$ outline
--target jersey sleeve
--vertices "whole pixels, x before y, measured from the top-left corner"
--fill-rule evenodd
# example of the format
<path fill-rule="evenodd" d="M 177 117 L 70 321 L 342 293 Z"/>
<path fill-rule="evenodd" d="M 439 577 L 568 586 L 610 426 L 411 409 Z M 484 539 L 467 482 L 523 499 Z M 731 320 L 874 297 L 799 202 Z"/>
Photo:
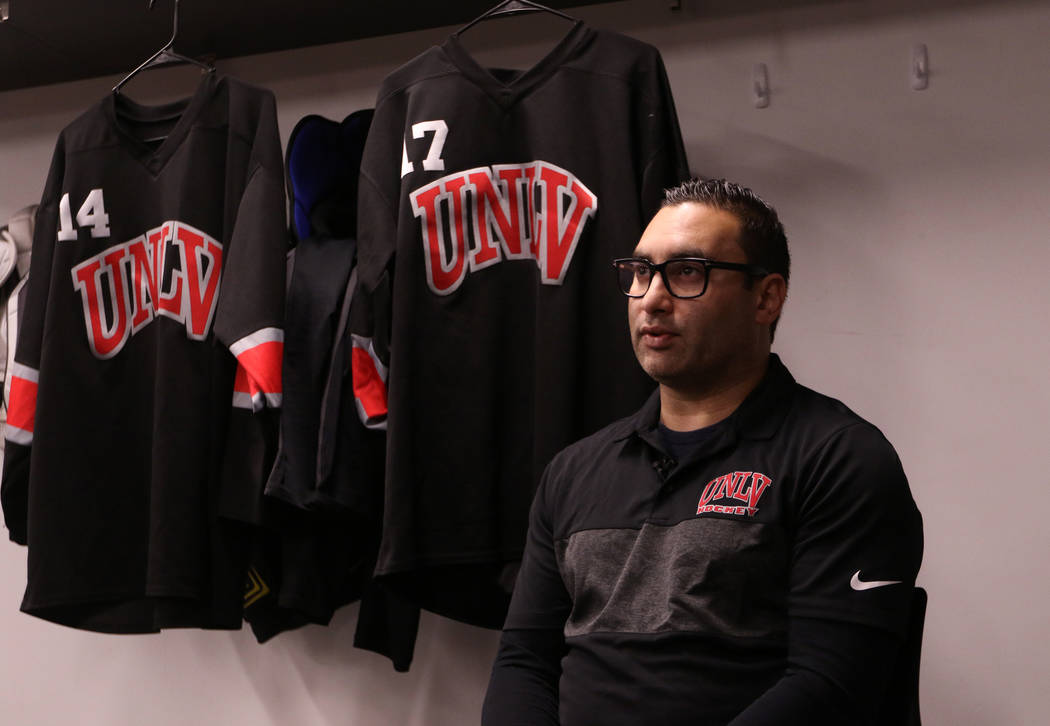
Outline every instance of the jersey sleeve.
<path fill-rule="evenodd" d="M 913 500 L 901 463 L 891 445 L 875 427 L 863 422 L 850 425 L 832 435 L 816 452 L 803 470 L 796 515 L 796 529 L 790 579 L 789 616 L 836 620 L 866 625 L 898 635 L 906 630 L 915 581 L 923 554 L 922 519 Z"/>
<path fill-rule="evenodd" d="M 52 264 L 58 225 L 58 199 L 64 171 L 64 144 L 61 135 L 55 149 L 41 204 L 37 209 L 29 276 L 26 286 L 23 316 L 18 335 L 13 366 L 8 373 L 10 392 L 7 421 L 4 430 L 6 444 L 0 493 L 5 520 L 11 540 L 26 545 L 31 445 L 33 440 L 42 343 L 46 309 L 52 274 Z"/>
<path fill-rule="evenodd" d="M 641 219 L 647 222 L 660 209 L 664 196 L 664 190 L 675 186 L 691 176 L 671 88 L 662 59 L 654 48 L 651 68 L 647 69 L 645 82 L 638 85 L 646 90 L 646 99 L 637 106 L 645 112 L 641 123 L 646 132 L 646 155 L 644 159 L 640 184 Z"/>
<path fill-rule="evenodd" d="M 398 193 L 400 183 L 396 173 L 396 164 L 400 158 L 393 150 L 390 131 L 382 125 L 391 119 L 380 102 L 364 151 L 358 194 L 358 259 L 357 266 L 359 281 L 351 307 L 351 366 L 354 394 L 359 416 L 366 427 L 385 431 L 387 417 L 390 320 L 392 309 L 392 281 L 398 230 L 397 207 L 391 196 Z"/>
<path fill-rule="evenodd" d="M 216 339 L 227 347 L 237 362 L 223 462 L 219 512 L 228 517 L 256 523 L 263 520 L 262 491 L 276 451 L 277 416 L 282 400 L 283 325 L 288 245 L 281 155 L 273 95 L 267 93 L 260 109 L 246 183 L 240 199 L 224 265 L 222 283 L 214 327 Z"/>
<path fill-rule="evenodd" d="M 354 399 L 360 421 L 367 429 L 386 430 L 388 407 L 387 385 L 390 356 L 389 352 L 390 316 L 392 305 L 389 274 L 384 271 L 370 289 L 358 284 L 353 294 L 350 316 L 350 362 Z"/>
<path fill-rule="evenodd" d="M 238 363 L 233 402 L 234 407 L 256 411 L 264 407 L 279 408 L 281 403 L 281 365 L 284 338 L 283 321 L 287 250 L 288 244 L 285 221 L 285 199 L 279 137 L 277 133 L 275 104 L 272 95 L 268 95 L 261 109 L 249 166 L 249 175 L 238 208 L 223 272 L 223 278 L 214 329 L 216 337 L 232 352 Z"/>

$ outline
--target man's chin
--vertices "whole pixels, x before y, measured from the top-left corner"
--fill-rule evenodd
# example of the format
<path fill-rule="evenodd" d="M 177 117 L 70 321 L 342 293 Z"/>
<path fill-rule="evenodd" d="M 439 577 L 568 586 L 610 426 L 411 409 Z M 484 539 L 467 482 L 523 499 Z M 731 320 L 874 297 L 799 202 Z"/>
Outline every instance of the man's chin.
<path fill-rule="evenodd" d="M 657 364 L 657 363 L 650 362 L 641 366 L 649 377 L 659 384 L 673 386 L 675 381 L 679 378 L 680 372 L 674 366 Z"/>

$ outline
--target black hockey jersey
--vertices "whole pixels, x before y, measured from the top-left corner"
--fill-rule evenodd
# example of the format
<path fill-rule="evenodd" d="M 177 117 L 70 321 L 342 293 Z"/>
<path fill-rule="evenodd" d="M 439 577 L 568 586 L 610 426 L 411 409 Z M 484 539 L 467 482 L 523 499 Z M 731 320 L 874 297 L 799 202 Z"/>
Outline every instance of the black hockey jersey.
<path fill-rule="evenodd" d="M 30 545 L 23 611 L 74 627 L 111 632 L 146 632 L 181 626 L 236 628 L 241 624 L 247 550 L 246 526 L 258 513 L 272 421 L 264 408 L 279 407 L 286 242 L 282 161 L 274 98 L 270 92 L 209 73 L 190 99 L 161 106 L 143 107 L 116 93 L 102 99 L 60 133 L 39 211 L 25 314 L 14 365 L 2 496 L 5 519 L 13 540 Z"/>
<path fill-rule="evenodd" d="M 383 537 L 377 575 L 434 612 L 488 627 L 501 626 L 525 536 L 529 505 L 542 469 L 556 450 L 639 407 L 654 386 L 637 365 L 628 340 L 624 300 L 614 283 L 609 261 L 629 254 L 666 188 L 689 175 L 665 68 L 656 49 L 644 43 L 577 23 L 546 57 L 525 73 L 491 71 L 480 66 L 453 36 L 392 73 L 382 84 L 363 162 L 359 205 L 359 271 L 371 319 L 355 342 L 354 383 L 365 420 L 388 431 Z"/>

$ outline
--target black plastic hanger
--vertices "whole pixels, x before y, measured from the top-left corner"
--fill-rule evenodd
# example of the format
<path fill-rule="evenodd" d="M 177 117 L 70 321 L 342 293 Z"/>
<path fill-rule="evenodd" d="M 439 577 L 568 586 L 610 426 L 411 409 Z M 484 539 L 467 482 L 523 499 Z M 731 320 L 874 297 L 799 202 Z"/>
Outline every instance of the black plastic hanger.
<path fill-rule="evenodd" d="M 504 0 L 481 15 L 457 31 L 457 35 L 461 34 L 479 22 L 501 16 L 540 11 L 550 13 L 561 17 L 574 23 L 577 19 L 563 12 L 529 0 Z"/>
<path fill-rule="evenodd" d="M 151 68 L 176 63 L 187 63 L 197 66 L 207 73 L 215 72 L 214 66 L 196 59 L 178 53 L 173 48 L 178 31 L 179 0 L 174 0 L 173 27 L 172 36 L 164 46 L 148 59 L 132 71 L 113 87 L 112 92 L 117 94 L 124 85 L 141 71 Z M 155 0 L 149 0 L 147 9 L 152 9 Z"/>

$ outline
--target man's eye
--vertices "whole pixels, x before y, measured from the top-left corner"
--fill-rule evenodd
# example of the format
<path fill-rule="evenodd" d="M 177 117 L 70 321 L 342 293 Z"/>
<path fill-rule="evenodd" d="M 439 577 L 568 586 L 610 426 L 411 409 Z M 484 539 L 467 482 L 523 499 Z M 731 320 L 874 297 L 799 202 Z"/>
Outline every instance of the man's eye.
<path fill-rule="evenodd" d="M 650 274 L 650 268 L 646 265 L 638 264 L 633 267 L 635 277 L 642 278 L 647 278 Z"/>
<path fill-rule="evenodd" d="M 702 268 L 696 265 L 687 263 L 685 264 L 677 265 L 672 273 L 676 276 L 686 278 L 702 274 Z"/>

